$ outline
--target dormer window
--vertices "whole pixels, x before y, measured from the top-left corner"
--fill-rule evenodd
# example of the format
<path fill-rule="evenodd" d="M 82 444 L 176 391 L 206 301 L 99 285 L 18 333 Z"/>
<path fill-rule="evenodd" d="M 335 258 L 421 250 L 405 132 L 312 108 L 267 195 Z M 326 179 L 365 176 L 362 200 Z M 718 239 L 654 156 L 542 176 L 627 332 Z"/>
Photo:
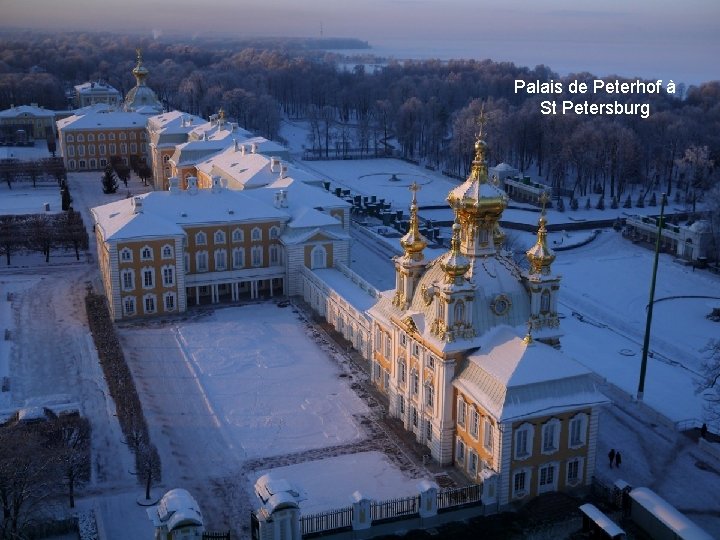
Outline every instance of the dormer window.
<path fill-rule="evenodd" d="M 279 227 L 275 226 L 272 226 L 269 231 L 269 235 L 270 239 L 276 239 L 279 237 L 280 231 Z"/>

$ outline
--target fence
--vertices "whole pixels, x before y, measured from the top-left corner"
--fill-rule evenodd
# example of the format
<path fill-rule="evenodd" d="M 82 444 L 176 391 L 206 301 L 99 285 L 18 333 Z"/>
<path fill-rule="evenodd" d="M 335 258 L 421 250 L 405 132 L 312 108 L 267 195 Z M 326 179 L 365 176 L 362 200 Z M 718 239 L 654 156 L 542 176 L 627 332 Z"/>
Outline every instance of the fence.
<path fill-rule="evenodd" d="M 301 525 L 301 532 L 303 536 L 315 534 L 328 531 L 347 528 L 348 529 L 352 528 L 353 507 L 346 507 L 340 509 L 303 516 L 300 517 Z"/>
<path fill-rule="evenodd" d="M 415 516 L 419 511 L 419 496 L 413 496 L 411 497 L 394 499 L 380 502 L 373 502 L 371 505 L 371 514 L 373 523 L 398 519 L 403 519 L 407 517 Z"/>
<path fill-rule="evenodd" d="M 451 510 L 464 505 L 475 504 L 481 502 L 481 485 L 475 484 L 458 488 L 451 488 L 437 493 L 437 502 L 438 512 Z"/>
<path fill-rule="evenodd" d="M 202 537 L 203 540 L 230 540 L 231 536 L 229 531 L 224 532 L 203 532 Z"/>

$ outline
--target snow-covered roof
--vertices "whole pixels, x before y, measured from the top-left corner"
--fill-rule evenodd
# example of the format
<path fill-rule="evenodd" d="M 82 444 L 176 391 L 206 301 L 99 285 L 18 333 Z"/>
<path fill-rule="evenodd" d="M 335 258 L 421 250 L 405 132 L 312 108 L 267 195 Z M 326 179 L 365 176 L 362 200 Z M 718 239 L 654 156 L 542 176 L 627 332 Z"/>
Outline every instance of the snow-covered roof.
<path fill-rule="evenodd" d="M 642 487 L 638 487 L 633 489 L 630 493 L 630 497 L 641 506 L 653 514 L 659 520 L 671 530 L 684 540 L 712 540 L 712 536 L 705 531 L 657 494 L 648 488 Z"/>
<path fill-rule="evenodd" d="M 338 270 L 333 268 L 312 270 L 314 274 L 331 289 L 337 293 L 354 308 L 361 313 L 365 313 L 376 301 L 375 296 L 360 286 L 346 275 Z"/>
<path fill-rule="evenodd" d="M 36 106 L 21 105 L 23 106 L 16 106 L 0 111 L 0 118 L 16 118 L 22 115 L 26 115 L 40 117 L 54 117 L 56 112 Z"/>
<path fill-rule="evenodd" d="M 110 93 L 120 95 L 120 93 L 117 89 L 105 82 L 99 81 L 93 82 L 87 82 L 74 86 L 76 92 L 82 94 L 105 93 Z"/>
<path fill-rule="evenodd" d="M 618 535 L 623 535 L 626 533 L 621 528 L 606 515 L 592 504 L 588 503 L 580 506 L 579 509 L 586 515 L 593 520 L 593 522 L 601 528 L 610 538 L 614 538 Z"/>
<path fill-rule="evenodd" d="M 513 420 L 524 417 L 543 415 L 605 403 L 609 401 L 596 388 L 589 370 L 561 352 L 540 342 L 527 343 L 516 330 L 508 326 L 501 326 L 493 329 L 480 340 L 480 349 L 469 356 L 453 382 L 456 387 L 471 396 L 499 421 Z"/>
<path fill-rule="evenodd" d="M 160 130 L 164 133 L 182 133 L 187 134 L 196 126 L 204 122 L 201 117 L 192 115 L 178 110 L 175 110 L 152 116 L 148 119 L 148 126 L 150 130 Z"/>
<path fill-rule="evenodd" d="M 203 527 L 203 519 L 197 502 L 187 490 L 178 488 L 169 491 L 162 497 L 157 506 L 152 507 L 147 509 L 147 515 L 156 528 L 164 527 L 169 533 L 179 527 L 192 526 Z"/>
<path fill-rule="evenodd" d="M 222 189 L 214 191 L 209 190 L 183 191 L 172 193 L 168 191 L 160 192 L 152 192 L 129 199 L 125 199 L 91 209 L 97 225 L 102 228 L 104 240 L 126 240 L 136 238 L 164 237 L 184 234 L 183 225 L 274 220 L 285 221 L 289 219 L 288 214 L 270 205 L 262 204 L 240 192 Z"/>
<path fill-rule="evenodd" d="M 270 472 L 258 478 L 254 486 L 256 494 L 262 503 L 264 509 L 270 514 L 279 509 L 290 507 L 298 507 L 299 502 L 305 499 L 304 491 L 296 487 L 286 480 L 272 477 Z"/>
<path fill-rule="evenodd" d="M 109 112 L 89 112 L 85 114 L 78 115 L 76 114 L 58 121 L 57 126 L 61 129 L 95 129 L 99 128 L 118 129 L 125 129 L 145 128 L 147 119 L 145 115 L 134 112 L 113 111 Z"/>

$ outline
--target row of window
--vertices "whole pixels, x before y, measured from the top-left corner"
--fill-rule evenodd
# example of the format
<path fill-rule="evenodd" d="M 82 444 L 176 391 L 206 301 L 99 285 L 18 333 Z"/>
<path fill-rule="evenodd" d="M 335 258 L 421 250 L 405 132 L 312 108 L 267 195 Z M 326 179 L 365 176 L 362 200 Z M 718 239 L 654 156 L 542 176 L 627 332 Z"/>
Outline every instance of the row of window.
<path fill-rule="evenodd" d="M 456 453 L 455 457 L 456 465 L 463 467 L 474 479 L 479 471 L 490 468 L 489 464 L 483 460 L 480 459 L 476 451 L 472 448 L 468 448 L 463 439 L 457 436 L 456 441 Z"/>
<path fill-rule="evenodd" d="M 140 248 L 140 261 L 150 261 L 154 260 L 154 248 L 147 245 Z M 165 260 L 174 258 L 174 247 L 170 244 L 165 244 L 160 249 L 161 258 Z M 132 262 L 134 257 L 133 252 L 130 248 L 125 247 L 120 250 L 120 262 Z"/>
<path fill-rule="evenodd" d="M 535 425 L 528 423 L 524 423 L 514 430 L 514 448 L 513 455 L 515 460 L 524 460 L 532 455 L 535 430 Z M 551 454 L 557 451 L 560 446 L 561 421 L 557 418 L 553 418 L 542 424 L 540 430 L 541 436 L 540 453 L 545 454 Z M 588 414 L 580 413 L 569 419 L 568 436 L 568 448 L 575 449 L 586 445 L 588 425 Z"/>
<path fill-rule="evenodd" d="M 100 168 L 104 168 L 108 163 L 107 159 L 102 158 L 98 160 L 93 158 L 88 160 L 82 159 L 77 160 L 73 159 L 68 159 L 68 170 L 86 170 L 84 169 L 94 170 L 98 169 L 98 162 Z M 122 162 L 126 165 L 128 165 L 128 157 L 122 157 Z"/>
<path fill-rule="evenodd" d="M 223 244 L 227 243 L 225 230 L 216 230 L 213 235 L 213 240 L 214 244 Z M 232 231 L 231 238 L 233 243 L 244 242 L 244 230 L 237 228 Z M 196 233 L 194 239 L 196 245 L 207 245 L 207 233 L 201 231 Z M 260 227 L 256 227 L 251 230 L 251 241 L 262 241 L 262 230 Z M 272 240 L 279 238 L 280 234 L 280 227 L 274 226 L 269 229 L 269 238 Z"/>
<path fill-rule="evenodd" d="M 430 418 L 422 421 L 424 427 L 422 432 L 419 432 L 421 421 L 421 414 L 415 406 L 414 404 L 410 403 L 409 408 L 409 416 L 413 431 L 417 433 L 421 433 L 426 443 L 432 441 L 433 437 L 433 427 Z M 401 395 L 397 396 L 398 402 L 398 410 L 400 419 L 405 420 L 406 410 L 406 405 L 404 396 Z"/>
<path fill-rule="evenodd" d="M 227 250 L 223 249 L 213 251 L 214 265 L 214 271 L 224 271 L 229 269 L 228 264 Z M 245 254 L 245 248 L 233 248 L 231 252 L 232 260 L 232 269 L 241 269 L 246 267 Z M 199 251 L 195 253 L 195 272 L 205 272 L 209 271 L 208 261 L 209 251 Z M 250 249 L 251 259 L 250 267 L 262 267 L 264 264 L 264 251 L 262 246 L 255 246 Z M 281 249 L 278 245 L 273 245 L 268 248 L 270 266 L 279 266 L 282 262 Z M 185 254 L 185 270 L 189 271 L 190 254 Z"/>
<path fill-rule="evenodd" d="M 407 366 L 404 358 L 400 358 L 397 363 L 397 379 L 398 387 L 405 388 L 407 381 Z M 434 406 L 434 387 L 431 380 L 426 380 L 423 386 L 424 390 L 424 403 L 426 407 L 431 408 Z M 420 378 L 417 369 L 413 368 L 410 371 L 410 391 L 412 396 L 419 396 Z"/>
<path fill-rule="evenodd" d="M 157 313 L 158 309 L 158 297 L 154 294 L 146 294 L 140 298 L 139 305 L 135 296 L 127 296 L 123 297 L 122 302 L 123 316 L 129 316 L 143 314 L 147 315 Z M 161 298 L 163 308 L 165 312 L 171 312 L 177 310 L 177 295 L 173 292 L 165 292 Z"/>
<path fill-rule="evenodd" d="M 134 290 L 136 286 L 135 279 L 135 270 L 131 268 L 126 268 L 120 271 L 121 285 L 123 291 L 130 291 Z M 140 270 L 141 283 L 142 288 L 147 289 L 155 288 L 156 284 L 155 272 L 155 268 L 151 267 L 145 267 Z M 173 287 L 175 284 L 175 269 L 174 265 L 167 265 L 160 268 L 163 287 Z"/>
<path fill-rule="evenodd" d="M 71 158 L 76 156 L 83 157 L 86 155 L 92 156 L 99 155 L 103 156 L 108 155 L 115 155 L 117 152 L 117 147 L 115 143 L 110 143 L 109 145 L 101 144 L 97 145 L 91 144 L 86 147 L 85 145 L 71 146 L 67 146 L 66 151 L 67 157 Z M 130 143 L 129 148 L 131 154 L 138 154 L 138 147 L 137 143 Z M 119 147 L 120 149 L 120 154 L 128 154 L 128 145 L 125 143 L 121 143 Z M 146 153 L 147 151 L 145 143 L 143 143 L 139 146 L 141 153 Z"/>
<path fill-rule="evenodd" d="M 556 461 L 544 464 L 537 468 L 537 493 L 539 494 L 557 490 L 561 463 Z M 513 470 L 512 479 L 512 498 L 517 499 L 525 497 L 530 491 L 530 483 L 532 476 L 532 468 L 528 467 Z M 584 469 L 584 457 L 574 457 L 564 463 L 565 484 L 569 486 L 577 486 L 582 482 Z"/>
<path fill-rule="evenodd" d="M 469 435 L 476 440 L 480 440 L 480 433 L 481 415 L 475 407 L 468 403 L 459 395 L 457 403 L 457 424 L 466 430 Z M 492 420 L 488 417 L 482 417 L 483 431 L 483 446 L 488 453 L 492 454 L 494 446 L 495 428 Z"/>
<path fill-rule="evenodd" d="M 79 133 L 75 136 L 72 134 L 66 134 L 65 138 L 66 142 L 85 142 L 86 140 L 89 142 L 94 142 L 96 138 L 93 133 L 88 133 L 86 138 L 83 133 Z M 130 131 L 129 133 L 121 132 L 117 135 L 119 140 L 137 140 L 137 133 L 134 131 Z M 99 133 L 97 137 L 97 141 L 105 141 L 106 137 L 104 133 Z M 116 140 L 116 134 L 112 132 L 107 135 L 107 140 Z M 140 140 L 146 140 L 146 133 L 142 130 L 140 133 Z"/>

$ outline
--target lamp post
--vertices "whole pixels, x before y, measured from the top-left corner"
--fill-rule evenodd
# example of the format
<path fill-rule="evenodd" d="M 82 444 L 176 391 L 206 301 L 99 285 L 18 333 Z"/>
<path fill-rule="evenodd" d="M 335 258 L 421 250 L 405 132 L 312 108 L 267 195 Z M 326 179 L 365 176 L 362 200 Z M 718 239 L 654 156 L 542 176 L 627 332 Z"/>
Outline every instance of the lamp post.
<path fill-rule="evenodd" d="M 646 324 L 642 354 L 640 375 L 637 394 L 637 401 L 643 401 L 645 379 L 647 367 L 647 361 L 649 345 L 651 324 L 652 320 L 656 280 L 657 271 L 662 232 L 664 216 L 664 210 L 666 202 L 666 196 L 664 192 L 662 196 L 660 214 L 658 221 L 657 234 L 655 249 L 651 283 L 650 289 L 649 302 L 647 309 Z"/>

